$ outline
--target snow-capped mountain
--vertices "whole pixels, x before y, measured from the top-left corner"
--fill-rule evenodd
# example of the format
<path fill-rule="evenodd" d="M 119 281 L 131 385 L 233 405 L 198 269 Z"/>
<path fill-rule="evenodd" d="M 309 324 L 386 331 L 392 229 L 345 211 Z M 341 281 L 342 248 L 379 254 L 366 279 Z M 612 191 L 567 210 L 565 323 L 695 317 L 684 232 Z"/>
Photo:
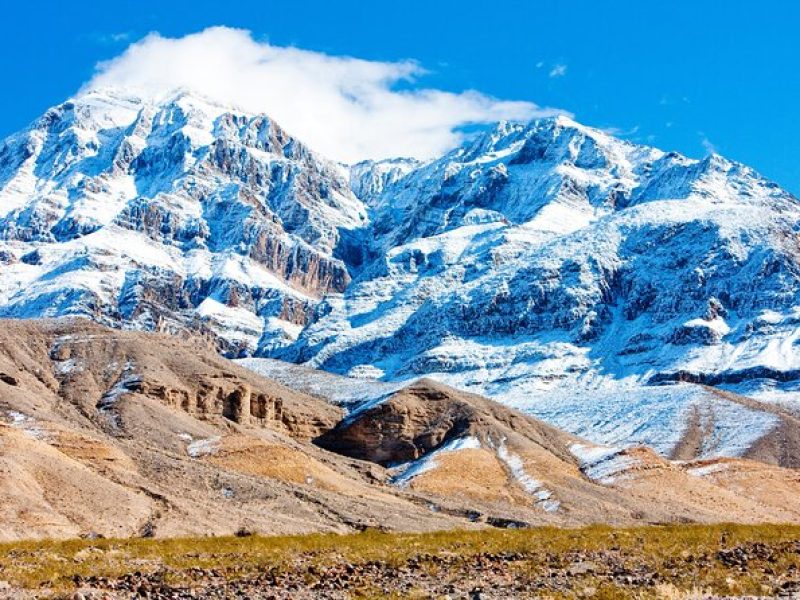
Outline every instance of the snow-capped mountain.
<path fill-rule="evenodd" d="M 383 190 L 387 187 L 394 184 L 409 173 L 419 167 L 421 163 L 415 159 L 405 158 L 397 158 L 378 161 L 363 161 L 350 167 L 350 187 L 357 197 L 368 200 L 379 198 Z"/>
<path fill-rule="evenodd" d="M 626 142 L 561 116 L 522 124 L 503 123 L 438 159 L 422 163 L 408 159 L 361 163 L 347 169 L 315 154 L 264 115 L 250 115 L 183 92 L 154 103 L 117 90 L 90 93 L 52 109 L 29 128 L 0 145 L 0 316 L 30 317 L 84 314 L 106 324 L 137 329 L 198 329 L 216 337 L 226 354 L 272 356 L 341 374 L 400 381 L 427 375 L 525 409 L 563 428 L 602 443 L 646 442 L 668 455 L 675 450 L 689 421 L 712 434 L 701 454 L 734 454 L 777 428 L 776 415 L 697 384 L 720 387 L 763 400 L 791 401 L 800 381 L 800 301 L 800 202 L 744 165 L 713 155 L 701 161 Z"/>
<path fill-rule="evenodd" d="M 28 129 L 6 140 L 0 148 L 0 315 L 20 317 L 84 314 L 106 324 L 136 328 L 178 330 L 187 326 L 208 329 L 229 353 L 235 354 L 286 342 L 297 334 L 320 297 L 329 291 L 342 292 L 350 282 L 346 264 L 333 255 L 342 231 L 363 227 L 367 219 L 364 205 L 350 192 L 348 170 L 316 155 L 265 116 L 248 115 L 182 91 L 155 103 L 114 90 L 90 93 L 51 109 Z"/>
<path fill-rule="evenodd" d="M 666 382 L 697 382 L 725 387 L 761 398 L 791 398 L 800 378 L 800 355 L 794 343 L 800 335 L 798 236 L 800 209 L 797 199 L 744 166 L 714 155 L 700 161 L 625 142 L 562 117 L 521 125 L 503 124 L 471 143 L 408 173 L 364 201 L 372 207 L 373 259 L 342 296 L 329 297 L 283 358 L 336 372 L 391 380 L 428 375 L 526 409 L 564 428 L 604 443 L 646 442 L 669 454 L 683 434 L 684 424 L 696 416 L 704 428 L 716 431 L 709 453 L 736 454 L 735 444 L 764 435 L 775 426 L 774 415 L 758 413 L 696 385 L 654 386 Z"/>

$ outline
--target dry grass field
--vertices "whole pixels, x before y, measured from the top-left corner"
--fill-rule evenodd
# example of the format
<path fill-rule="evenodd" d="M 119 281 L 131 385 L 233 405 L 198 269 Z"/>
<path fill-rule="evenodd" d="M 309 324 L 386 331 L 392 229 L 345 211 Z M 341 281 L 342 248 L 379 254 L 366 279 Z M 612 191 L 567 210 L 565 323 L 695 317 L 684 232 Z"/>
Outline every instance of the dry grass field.
<path fill-rule="evenodd" d="M 167 539 L 86 540 L 20 542 L 0 545 L 0 593 L 10 597 L 119 598 L 526 598 L 698 598 L 743 596 L 792 597 L 800 590 L 800 527 L 725 525 L 670 525 L 621 529 L 599 526 L 576 529 L 542 528 L 518 530 L 455 531 L 420 534 L 390 534 L 372 531 L 348 535 L 325 534 L 281 537 L 250 536 Z"/>

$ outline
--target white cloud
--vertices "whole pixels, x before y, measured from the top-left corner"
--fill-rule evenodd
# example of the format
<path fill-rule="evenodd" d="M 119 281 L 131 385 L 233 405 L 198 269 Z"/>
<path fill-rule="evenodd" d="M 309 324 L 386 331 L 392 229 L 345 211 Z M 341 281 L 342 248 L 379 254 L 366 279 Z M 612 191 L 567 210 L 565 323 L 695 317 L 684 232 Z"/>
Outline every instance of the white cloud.
<path fill-rule="evenodd" d="M 612 126 L 601 128 L 604 132 L 610 135 L 618 137 L 629 137 L 634 135 L 638 133 L 640 128 L 639 124 L 627 129 L 625 129 L 620 127 Z"/>
<path fill-rule="evenodd" d="M 718 150 L 715 144 L 714 145 L 702 131 L 697 134 L 701 137 L 700 142 L 707 154 L 717 154 Z"/>
<path fill-rule="evenodd" d="M 421 87 L 415 81 L 426 72 L 414 61 L 380 62 L 332 55 L 255 41 L 248 31 L 215 27 L 177 39 L 166 38 L 154 33 L 131 45 L 118 57 L 99 64 L 93 78 L 83 88 L 82 92 L 109 86 L 129 88 L 148 96 L 161 97 L 178 88 L 192 89 L 218 101 L 253 113 L 267 113 L 291 133 L 325 155 L 345 162 L 402 155 L 423 158 L 434 156 L 457 145 L 463 137 L 458 128 L 469 124 L 486 123 L 504 119 L 525 120 L 563 111 L 541 108 L 531 102 L 498 100 L 475 91 L 456 93 Z"/>
<path fill-rule="evenodd" d="M 130 32 L 112 32 L 108 33 L 95 33 L 79 36 L 79 40 L 87 40 L 98 45 L 118 45 L 130 41 L 132 36 Z"/>
<path fill-rule="evenodd" d="M 114 33 L 107 34 L 103 36 L 105 40 L 116 43 L 127 41 L 131 38 L 130 32 L 118 32 Z"/>
<path fill-rule="evenodd" d="M 565 76 L 568 68 L 566 64 L 555 64 L 549 73 L 549 77 L 553 78 Z"/>

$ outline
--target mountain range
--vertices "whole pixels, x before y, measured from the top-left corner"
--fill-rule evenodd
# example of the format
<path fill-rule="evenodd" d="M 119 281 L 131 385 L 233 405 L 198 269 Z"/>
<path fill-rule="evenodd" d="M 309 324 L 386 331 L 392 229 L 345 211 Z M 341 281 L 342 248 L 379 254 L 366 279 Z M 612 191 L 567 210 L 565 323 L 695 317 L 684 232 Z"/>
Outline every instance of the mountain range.
<path fill-rule="evenodd" d="M 26 319 L 81 316 L 118 329 L 200 336 L 220 353 L 259 373 L 296 373 L 288 362 L 350 378 L 345 389 L 369 389 L 367 404 L 351 394 L 346 407 L 354 411 L 377 410 L 398 390 L 423 379 L 492 399 L 594 443 L 621 449 L 645 444 L 665 458 L 686 460 L 752 456 L 777 465 L 797 466 L 795 427 L 800 357 L 795 345 L 800 333 L 800 205 L 794 196 L 747 167 L 714 154 L 700 160 L 624 141 L 560 115 L 523 124 L 500 123 L 443 156 L 425 161 L 402 158 L 342 165 L 318 155 L 265 115 L 249 114 L 182 90 L 153 101 L 121 89 L 88 92 L 57 106 L 0 145 L 0 317 Z M 287 377 L 290 387 L 330 376 Z"/>

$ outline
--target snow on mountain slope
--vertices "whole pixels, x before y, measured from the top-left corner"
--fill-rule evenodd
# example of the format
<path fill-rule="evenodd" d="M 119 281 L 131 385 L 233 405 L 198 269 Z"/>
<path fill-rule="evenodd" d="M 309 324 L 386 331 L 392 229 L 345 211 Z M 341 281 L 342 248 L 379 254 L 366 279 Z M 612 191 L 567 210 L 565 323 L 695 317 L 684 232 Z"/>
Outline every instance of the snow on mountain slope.
<path fill-rule="evenodd" d="M 387 187 L 395 183 L 409 173 L 419 167 L 421 163 L 415 159 L 405 158 L 397 158 L 378 161 L 367 160 L 353 165 L 350 169 L 350 186 L 357 197 L 366 199 L 375 198 Z"/>
<path fill-rule="evenodd" d="M 332 371 L 392 380 L 427 376 L 504 401 L 601 443 L 644 442 L 669 454 L 685 425 L 676 419 L 706 403 L 701 386 L 661 387 L 654 385 L 683 381 L 739 388 L 781 389 L 781 399 L 792 401 L 800 355 L 794 343 L 800 333 L 798 319 L 800 205 L 797 199 L 746 167 L 714 155 L 700 161 L 621 141 L 560 116 L 523 125 L 505 124 L 439 160 L 424 165 L 380 189 L 376 197 L 363 199 L 374 208 L 372 258 L 343 295 L 326 299 L 294 345 L 279 352 L 279 357 Z M 730 436 L 705 454 L 736 454 L 775 425 L 770 416 L 714 402 L 714 413 Z M 640 429 L 626 427 L 627 408 L 643 418 Z M 617 416 L 612 424 L 603 419 L 610 411 Z"/>
<path fill-rule="evenodd" d="M 145 329 L 201 328 L 218 338 L 225 351 L 235 354 L 292 340 L 321 296 L 330 291 L 342 292 L 350 281 L 345 263 L 333 256 L 342 231 L 363 227 L 367 219 L 364 205 L 350 192 L 347 170 L 314 154 L 266 117 L 242 113 L 182 91 L 155 103 L 119 91 L 107 90 L 78 97 L 52 109 L 25 131 L 2 142 L 0 155 L 0 316 L 33 317 L 84 314 L 106 324 Z"/>
<path fill-rule="evenodd" d="M 503 123 L 438 159 L 422 163 L 404 158 L 342 166 L 316 155 L 264 115 L 249 115 L 183 91 L 153 102 L 116 90 L 89 93 L 52 109 L 27 129 L 0 144 L 0 317 L 83 315 L 112 326 L 151 330 L 198 330 L 215 338 L 226 355 L 274 357 L 351 376 L 395 382 L 427 376 L 498 399 L 602 444 L 646 443 L 663 453 L 686 452 L 688 431 L 700 421 L 707 437 L 693 445 L 696 456 L 740 455 L 783 426 L 775 413 L 712 394 L 704 386 L 714 386 L 799 411 L 800 265 L 800 206 L 797 199 L 745 166 L 714 155 L 698 160 L 626 142 L 561 116 L 522 124 Z M 340 400 L 355 405 L 359 391 L 355 391 Z M 328 389 L 334 384 L 314 380 L 306 383 Z"/>

